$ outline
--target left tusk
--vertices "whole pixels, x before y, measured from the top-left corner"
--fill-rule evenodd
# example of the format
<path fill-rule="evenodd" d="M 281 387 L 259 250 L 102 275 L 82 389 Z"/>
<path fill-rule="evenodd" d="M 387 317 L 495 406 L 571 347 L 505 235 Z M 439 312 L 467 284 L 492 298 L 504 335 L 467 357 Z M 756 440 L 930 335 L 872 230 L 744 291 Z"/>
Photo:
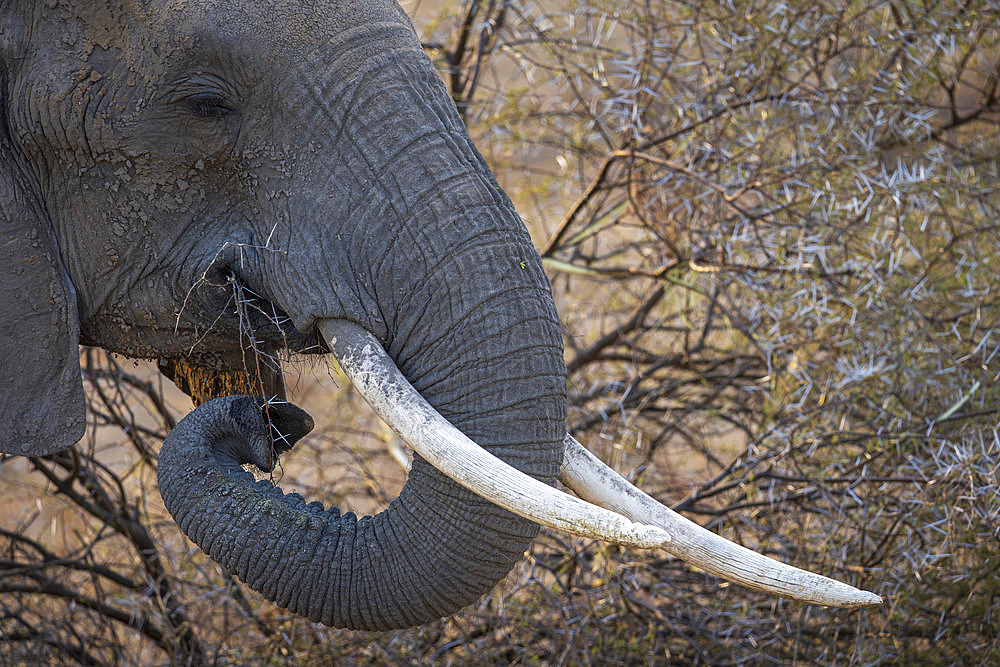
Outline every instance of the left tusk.
<path fill-rule="evenodd" d="M 808 603 L 833 607 L 856 608 L 882 604 L 882 598 L 876 594 L 858 589 L 844 583 L 782 563 L 729 541 L 672 511 L 627 481 L 567 434 L 563 466 L 559 478 L 568 487 L 584 499 L 621 513 L 634 521 L 663 527 L 672 537 L 671 542 L 663 545 L 665 550 L 687 562 L 723 578 L 755 590 Z"/>
<path fill-rule="evenodd" d="M 365 329 L 347 320 L 321 320 L 318 326 L 345 373 L 376 413 L 404 440 L 433 466 L 458 483 L 497 505 L 537 523 L 570 533 L 642 548 L 663 547 L 671 538 L 661 527 L 636 523 L 613 511 L 602 508 L 553 488 L 521 472 L 477 445 L 443 417 L 413 388 L 375 338 Z"/>

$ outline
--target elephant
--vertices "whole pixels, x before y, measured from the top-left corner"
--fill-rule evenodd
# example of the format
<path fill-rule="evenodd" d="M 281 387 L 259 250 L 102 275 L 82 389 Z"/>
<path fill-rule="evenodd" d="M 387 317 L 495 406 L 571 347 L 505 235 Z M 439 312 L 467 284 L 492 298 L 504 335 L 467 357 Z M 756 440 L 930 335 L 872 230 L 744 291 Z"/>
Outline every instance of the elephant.
<path fill-rule="evenodd" d="M 310 417 L 285 401 L 279 370 L 267 370 L 232 395 L 211 386 L 163 444 L 157 478 L 166 507 L 188 536 L 228 570 L 281 606 L 331 626 L 377 630 L 412 626 L 453 614 L 485 594 L 512 569 L 543 525 L 637 546 L 665 548 L 714 573 L 762 590 L 819 604 L 857 607 L 881 602 L 877 596 L 754 554 L 681 518 L 620 478 L 566 434 L 566 374 L 559 318 L 546 274 L 522 221 L 475 146 L 406 15 L 395 0 L 318 0 L 306 4 L 259 0 L 4 0 L 0 6 L 0 315 L 0 365 L 8 389 L 0 399 L 0 452 L 35 457 L 70 447 L 82 437 L 86 420 L 77 346 L 97 346 L 129 357 L 155 359 L 183 387 L 192 388 L 190 369 L 203 378 L 238 376 L 243 370 L 244 332 L 251 329 L 256 352 L 333 353 L 372 405 L 417 450 L 404 489 L 383 513 L 361 518 L 302 499 L 244 471 L 248 462 L 265 471 L 313 426 Z M 560 478 L 579 498 L 553 488 Z"/>

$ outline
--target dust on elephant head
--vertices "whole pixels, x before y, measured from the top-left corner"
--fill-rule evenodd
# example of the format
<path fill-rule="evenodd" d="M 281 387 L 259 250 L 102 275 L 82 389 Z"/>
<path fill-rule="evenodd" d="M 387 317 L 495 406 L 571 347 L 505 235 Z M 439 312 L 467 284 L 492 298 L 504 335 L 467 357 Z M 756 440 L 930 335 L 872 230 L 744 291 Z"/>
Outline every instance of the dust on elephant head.
<path fill-rule="evenodd" d="M 565 412 L 565 375 L 558 321 L 547 279 L 522 223 L 474 146 L 402 8 L 390 0 L 297 3 L 110 0 L 48 3 L 13 0 L 0 9 L 0 273 L 0 363 L 7 386 L 2 399 L 1 451 L 36 456 L 72 445 L 82 435 L 85 415 L 76 346 L 95 345 L 133 357 L 192 361 L 200 367 L 228 372 L 242 365 L 241 336 L 252 330 L 257 350 L 325 351 L 315 323 L 332 319 L 357 323 L 375 336 L 422 395 L 463 432 L 521 470 L 552 484 L 561 459 Z M 331 587 L 336 598 L 301 607 L 303 613 L 336 625 L 397 628 L 453 612 L 493 586 L 521 555 L 538 527 L 463 489 L 418 459 L 400 498 L 378 519 L 334 515 L 318 534 L 266 539 L 252 557 L 284 563 L 281 543 L 293 538 L 301 551 L 329 548 L 322 569 L 304 562 L 274 586 Z"/>

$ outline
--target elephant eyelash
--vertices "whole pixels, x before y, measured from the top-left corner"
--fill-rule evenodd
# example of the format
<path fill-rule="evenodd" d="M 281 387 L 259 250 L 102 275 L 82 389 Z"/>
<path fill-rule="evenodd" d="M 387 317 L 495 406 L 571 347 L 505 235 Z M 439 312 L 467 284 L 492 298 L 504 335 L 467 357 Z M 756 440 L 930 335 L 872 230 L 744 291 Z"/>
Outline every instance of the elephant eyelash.
<path fill-rule="evenodd" d="M 190 112 L 194 115 L 201 118 L 220 118 L 235 111 L 227 105 L 225 98 L 219 95 L 212 93 L 204 93 L 190 96 L 184 99 L 185 104 Z"/>

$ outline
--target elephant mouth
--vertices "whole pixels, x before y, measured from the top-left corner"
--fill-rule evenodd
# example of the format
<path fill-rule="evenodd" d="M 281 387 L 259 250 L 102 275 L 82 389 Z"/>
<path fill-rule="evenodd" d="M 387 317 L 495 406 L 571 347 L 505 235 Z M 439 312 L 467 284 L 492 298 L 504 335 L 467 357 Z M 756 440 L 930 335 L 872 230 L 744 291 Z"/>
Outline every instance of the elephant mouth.
<path fill-rule="evenodd" d="M 780 562 L 729 541 L 676 514 L 614 472 L 567 434 L 565 440 L 566 448 L 559 479 L 581 497 L 573 497 L 524 474 L 477 445 L 439 414 L 409 383 L 373 335 L 358 325 L 343 320 L 322 320 L 317 327 L 350 380 L 380 417 L 420 455 L 451 479 L 488 500 L 536 523 L 571 533 L 640 548 L 660 548 L 704 570 L 756 590 L 813 604 L 854 609 L 882 603 L 880 596 Z"/>
<path fill-rule="evenodd" d="M 234 268 L 226 268 L 223 273 L 229 296 L 225 304 L 220 305 L 219 313 L 208 327 L 209 333 L 217 326 L 231 348 L 233 339 L 233 332 L 237 334 L 245 357 L 247 351 L 270 354 L 280 349 L 299 354 L 326 354 L 330 351 L 325 342 L 313 333 L 303 333 L 295 327 L 287 311 L 266 295 L 253 287 Z M 227 322 L 221 327 L 223 318 Z"/>
<path fill-rule="evenodd" d="M 258 395 L 281 400 L 286 397 L 281 357 L 283 353 L 318 355 L 329 353 L 329 348 L 316 334 L 302 333 L 291 325 L 291 320 L 279 306 L 254 292 L 233 273 L 230 282 L 234 297 L 218 308 L 220 313 L 207 327 L 152 327 L 153 335 L 159 334 L 174 339 L 194 340 L 192 344 L 171 355 L 157 355 L 159 370 L 198 405 L 213 399 L 229 395 Z"/>

